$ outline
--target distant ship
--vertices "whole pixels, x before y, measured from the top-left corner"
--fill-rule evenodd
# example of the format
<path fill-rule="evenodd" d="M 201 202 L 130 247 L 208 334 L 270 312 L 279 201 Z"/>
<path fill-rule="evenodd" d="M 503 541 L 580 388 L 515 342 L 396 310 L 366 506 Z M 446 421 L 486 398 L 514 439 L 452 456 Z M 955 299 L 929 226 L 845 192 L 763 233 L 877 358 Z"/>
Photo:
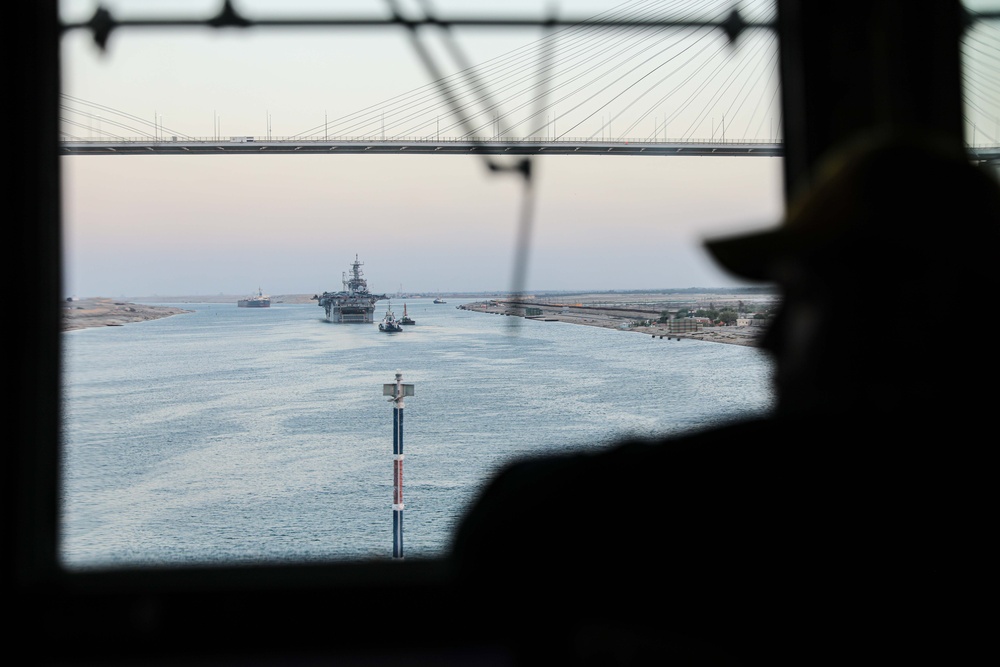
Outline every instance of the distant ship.
<path fill-rule="evenodd" d="M 245 299 L 238 300 L 238 307 L 259 308 L 266 308 L 270 306 L 270 297 L 266 295 L 263 295 L 262 290 L 258 287 L 258 293 Z"/>
<path fill-rule="evenodd" d="M 433 301 L 433 303 L 438 304 L 443 304 L 447 303 L 444 299 L 440 298 L 435 298 Z"/>
<path fill-rule="evenodd" d="M 391 309 L 391 303 L 388 307 L 382 321 L 378 325 L 379 330 L 385 332 L 398 332 L 403 330 L 400 324 L 395 318 L 394 314 Z"/>
<path fill-rule="evenodd" d="M 362 277 L 361 264 L 356 255 L 356 259 L 351 266 L 350 278 L 345 272 L 343 279 L 343 290 L 336 292 L 325 292 L 321 295 L 314 295 L 312 299 L 317 300 L 319 305 L 325 309 L 326 319 L 331 322 L 338 323 L 374 323 L 375 302 L 386 299 L 386 295 L 373 294 L 368 290 L 367 281 Z"/>
<path fill-rule="evenodd" d="M 399 320 L 399 324 L 404 325 L 414 325 L 415 321 L 411 318 L 407 314 L 406 304 L 404 302 L 404 310 L 403 317 Z"/>

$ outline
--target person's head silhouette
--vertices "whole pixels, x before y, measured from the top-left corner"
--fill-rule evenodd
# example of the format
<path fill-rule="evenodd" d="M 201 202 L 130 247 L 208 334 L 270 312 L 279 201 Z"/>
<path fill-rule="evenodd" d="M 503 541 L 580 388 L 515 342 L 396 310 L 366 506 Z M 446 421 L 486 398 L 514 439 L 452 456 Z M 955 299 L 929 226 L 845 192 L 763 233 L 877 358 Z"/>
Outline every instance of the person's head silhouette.
<path fill-rule="evenodd" d="M 823 165 L 812 187 L 792 203 L 782 225 L 760 233 L 709 241 L 705 245 L 723 267 L 744 278 L 775 283 L 783 289 L 782 313 L 772 322 L 762 344 L 775 358 L 775 385 L 780 413 L 844 410 L 858 412 L 917 407 L 930 401 L 946 401 L 942 385 L 959 379 L 982 365 L 982 349 L 970 341 L 942 348 L 942 336 L 963 319 L 988 317 L 983 296 L 992 293 L 998 282 L 993 266 L 1000 226 L 1000 189 L 994 175 L 972 164 L 961 146 L 921 136 L 867 137 L 833 155 Z"/>

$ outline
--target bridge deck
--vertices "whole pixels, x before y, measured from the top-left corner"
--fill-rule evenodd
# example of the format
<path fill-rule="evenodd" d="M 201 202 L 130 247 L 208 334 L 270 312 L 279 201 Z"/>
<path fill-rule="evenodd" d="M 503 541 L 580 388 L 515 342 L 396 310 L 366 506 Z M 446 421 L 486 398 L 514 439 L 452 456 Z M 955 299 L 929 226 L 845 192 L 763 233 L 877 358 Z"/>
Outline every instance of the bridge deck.
<path fill-rule="evenodd" d="M 477 154 L 500 155 L 574 155 L 723 156 L 782 157 L 784 152 L 782 143 L 723 142 L 716 141 L 590 140 L 562 140 L 550 141 L 534 139 L 495 140 L 369 139 L 306 139 L 261 139 L 250 137 L 241 140 L 151 140 L 147 139 L 107 141 L 101 140 L 62 140 L 62 155 L 196 155 L 301 154 L 363 154 L 468 155 Z M 971 158 L 993 164 L 1000 164 L 1000 146 L 977 146 L 968 148 Z"/>
<path fill-rule="evenodd" d="M 215 154 L 220 155 L 273 154 L 358 154 L 369 153 L 392 154 L 443 154 L 538 155 L 542 154 L 565 155 L 683 155 L 690 156 L 727 155 L 780 156 L 783 152 L 782 145 L 777 143 L 705 142 L 669 142 L 618 140 L 584 140 L 562 141 L 527 140 L 394 140 L 351 139 L 343 140 L 263 140 L 252 138 L 244 141 L 218 140 L 144 140 L 104 141 L 65 140 L 60 143 L 64 155 L 96 155 Z"/>

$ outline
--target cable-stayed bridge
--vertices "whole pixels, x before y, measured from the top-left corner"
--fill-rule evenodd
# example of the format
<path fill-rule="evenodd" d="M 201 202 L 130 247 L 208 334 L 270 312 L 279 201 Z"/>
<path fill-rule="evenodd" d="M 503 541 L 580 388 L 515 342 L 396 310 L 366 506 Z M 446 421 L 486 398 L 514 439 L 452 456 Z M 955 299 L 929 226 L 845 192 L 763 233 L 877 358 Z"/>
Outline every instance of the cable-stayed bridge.
<path fill-rule="evenodd" d="M 776 143 L 724 142 L 715 141 L 599 140 L 585 138 L 552 140 L 532 139 L 419 139 L 260 139 L 250 136 L 239 136 L 220 141 L 211 139 L 129 140 L 62 140 L 63 155 L 210 155 L 287 154 L 306 155 L 331 154 L 490 155 L 592 155 L 671 156 L 757 156 L 776 157 L 782 155 L 782 144 Z"/>
<path fill-rule="evenodd" d="M 504 155 L 516 156 L 533 155 L 717 157 L 783 157 L 783 144 L 770 142 L 677 141 L 644 139 L 622 140 L 591 139 L 587 138 L 550 140 L 540 139 L 426 139 L 422 138 L 404 139 L 395 138 L 379 139 L 354 138 L 334 139 L 261 139 L 251 136 L 239 136 L 221 140 L 172 137 L 164 140 L 146 138 L 107 140 L 64 139 L 61 143 L 63 155 L 282 155 L 378 154 L 417 155 Z M 1000 164 L 1000 146 L 985 145 L 968 148 L 970 157 L 981 162 Z"/>
<path fill-rule="evenodd" d="M 63 155 L 286 155 L 372 154 L 421 155 L 506 155 L 514 156 L 535 155 L 713 157 L 783 157 L 783 145 L 779 143 L 688 141 L 563 139 L 559 140 L 433 139 L 280 139 L 260 140 L 248 135 L 219 141 L 213 139 L 127 140 L 62 140 Z M 968 148 L 970 158 L 985 163 L 1000 164 L 1000 146 L 977 146 Z"/>
<path fill-rule="evenodd" d="M 266 130 L 241 128 L 223 133 L 218 119 L 211 131 L 189 132 L 164 126 L 160 115 L 151 120 L 66 94 L 62 95 L 63 151 L 66 155 L 428 154 L 540 155 L 780 156 L 782 127 L 773 1 L 745 2 L 737 11 L 729 0 L 633 0 L 581 21 L 553 21 L 539 38 L 484 62 L 470 65 L 450 28 L 439 31 L 454 73 L 444 74 L 443 58 L 433 56 L 425 35 L 414 29 L 420 22 L 433 28 L 460 24 L 421 17 L 406 24 L 416 52 L 432 82 L 334 119 L 326 118 L 302 131 L 275 136 L 268 112 Z M 994 21 L 978 21 L 967 31 L 966 108 L 970 152 L 982 160 L 996 160 L 1000 137 L 1000 75 L 1000 31 Z M 116 23 L 96 17 L 88 26 L 97 37 Z M 267 24 L 241 17 L 230 24 Z"/>

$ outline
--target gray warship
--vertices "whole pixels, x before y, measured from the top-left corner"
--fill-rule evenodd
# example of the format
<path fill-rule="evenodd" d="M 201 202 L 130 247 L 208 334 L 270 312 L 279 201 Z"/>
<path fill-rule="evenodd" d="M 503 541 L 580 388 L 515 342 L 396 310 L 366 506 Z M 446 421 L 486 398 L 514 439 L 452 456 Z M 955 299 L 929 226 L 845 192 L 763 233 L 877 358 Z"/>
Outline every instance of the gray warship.
<path fill-rule="evenodd" d="M 315 295 L 311 298 L 317 300 L 319 306 L 325 308 L 326 320 L 335 323 L 374 323 L 375 302 L 388 298 L 385 294 L 374 294 L 368 291 L 367 281 L 362 277 L 361 264 L 356 254 L 356 260 L 352 263 L 350 274 L 345 272 L 343 278 L 343 290 L 335 292 L 324 292 L 320 295 Z"/>

